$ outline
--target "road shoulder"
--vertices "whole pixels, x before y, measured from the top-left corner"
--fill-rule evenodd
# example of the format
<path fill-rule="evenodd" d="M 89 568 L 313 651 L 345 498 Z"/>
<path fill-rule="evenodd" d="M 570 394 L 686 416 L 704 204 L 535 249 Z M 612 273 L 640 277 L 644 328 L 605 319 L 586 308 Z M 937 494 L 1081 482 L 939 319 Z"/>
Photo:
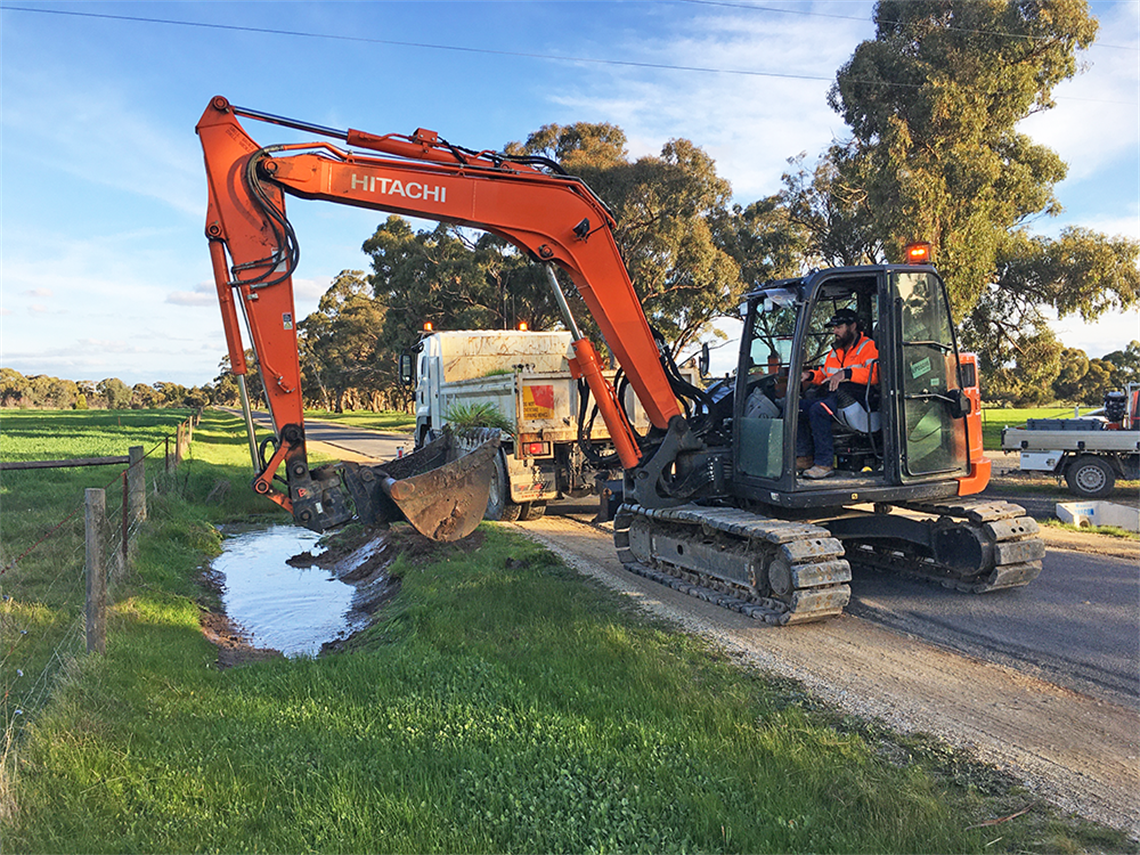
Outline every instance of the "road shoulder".
<path fill-rule="evenodd" d="M 1040 525 L 1041 536 L 1048 549 L 1056 549 L 1077 551 L 1140 562 L 1140 542 L 1106 535 L 1063 529 L 1047 525 Z"/>

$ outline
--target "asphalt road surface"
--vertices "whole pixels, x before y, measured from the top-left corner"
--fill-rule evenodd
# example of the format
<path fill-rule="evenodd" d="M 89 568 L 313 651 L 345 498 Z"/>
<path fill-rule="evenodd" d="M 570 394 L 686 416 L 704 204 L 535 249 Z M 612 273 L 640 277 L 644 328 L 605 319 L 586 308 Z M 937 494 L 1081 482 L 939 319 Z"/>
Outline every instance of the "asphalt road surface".
<path fill-rule="evenodd" d="M 306 438 L 308 442 L 318 441 L 380 460 L 390 460 L 398 456 L 400 448 L 406 454 L 410 454 L 414 449 L 413 437 L 409 434 L 383 433 L 366 429 L 339 426 L 321 422 L 306 422 L 305 429 Z"/>
<path fill-rule="evenodd" d="M 923 582 L 857 569 L 851 582 L 852 598 L 846 612 L 954 650 L 1008 666 L 1074 690 L 1107 697 L 1140 710 L 1140 574 L 1134 561 L 1067 550 L 1047 549 L 1041 576 L 1027 587 L 968 596 Z"/>

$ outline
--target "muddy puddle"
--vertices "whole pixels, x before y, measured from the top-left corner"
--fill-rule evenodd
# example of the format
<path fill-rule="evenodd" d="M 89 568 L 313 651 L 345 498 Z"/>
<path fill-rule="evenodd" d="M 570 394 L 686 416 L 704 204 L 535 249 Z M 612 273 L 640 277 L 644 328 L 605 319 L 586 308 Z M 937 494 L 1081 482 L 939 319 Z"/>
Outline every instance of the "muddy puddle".
<path fill-rule="evenodd" d="M 262 529 L 226 532 L 223 554 L 214 560 L 212 568 L 219 581 L 226 615 L 249 647 L 267 651 L 276 650 L 289 657 L 318 655 L 323 645 L 336 643 L 366 626 L 371 613 L 394 592 L 395 583 L 385 574 L 387 543 L 382 537 L 366 539 L 350 548 L 327 551 L 318 543 L 320 535 L 298 527 L 282 525 Z"/>

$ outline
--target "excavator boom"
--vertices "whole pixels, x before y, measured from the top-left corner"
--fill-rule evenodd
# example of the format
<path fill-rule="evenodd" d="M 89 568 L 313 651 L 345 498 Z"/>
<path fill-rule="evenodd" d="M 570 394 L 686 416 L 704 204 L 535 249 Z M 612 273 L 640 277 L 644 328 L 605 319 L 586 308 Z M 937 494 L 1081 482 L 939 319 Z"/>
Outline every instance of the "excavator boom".
<path fill-rule="evenodd" d="M 297 354 L 294 341 L 291 275 L 296 265 L 296 248 L 285 214 L 284 194 L 470 226 L 502 236 L 535 260 L 562 267 L 581 294 L 656 427 L 663 428 L 680 412 L 661 364 L 657 347 L 612 235 L 613 219 L 601 201 L 577 178 L 543 173 L 528 166 L 464 153 L 439 141 L 436 134 L 421 129 L 405 140 L 353 131 L 335 132 L 356 143 L 415 160 L 364 156 L 340 149 L 327 142 L 262 148 L 250 138 L 238 120 L 238 113 L 266 119 L 266 115 L 231 107 L 223 97 L 213 99 L 197 125 L 205 156 L 210 192 L 206 236 L 229 251 L 231 278 L 220 263 L 219 248 L 214 248 L 215 274 L 234 366 L 243 361 L 233 348 L 237 323 L 229 290 L 241 295 L 248 312 L 264 318 L 253 334 L 271 396 L 281 408 L 280 423 L 299 418 Z M 612 435 L 629 435 L 628 427 L 608 423 L 621 417 L 601 409 Z"/>

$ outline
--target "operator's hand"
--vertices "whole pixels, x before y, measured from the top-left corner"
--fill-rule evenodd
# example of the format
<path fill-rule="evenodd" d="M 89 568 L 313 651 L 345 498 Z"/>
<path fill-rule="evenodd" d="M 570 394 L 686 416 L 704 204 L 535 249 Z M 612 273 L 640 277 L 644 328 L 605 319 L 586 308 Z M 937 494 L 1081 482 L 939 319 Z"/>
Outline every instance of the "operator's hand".
<path fill-rule="evenodd" d="M 830 375 L 827 381 L 828 390 L 833 392 L 836 391 L 844 380 L 845 371 L 840 371 L 831 375 Z"/>
<path fill-rule="evenodd" d="M 813 372 L 806 370 L 801 373 L 801 383 L 807 383 L 811 381 Z"/>

